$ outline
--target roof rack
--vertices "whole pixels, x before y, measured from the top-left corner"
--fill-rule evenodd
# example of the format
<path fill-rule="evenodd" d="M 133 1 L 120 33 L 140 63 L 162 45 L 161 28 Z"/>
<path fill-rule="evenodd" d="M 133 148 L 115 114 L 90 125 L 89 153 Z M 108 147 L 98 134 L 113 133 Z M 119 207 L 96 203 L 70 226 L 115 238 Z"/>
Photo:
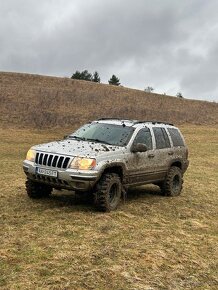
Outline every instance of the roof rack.
<path fill-rule="evenodd" d="M 146 120 L 142 121 L 136 121 L 132 122 L 135 124 L 133 125 L 137 124 L 144 123 L 148 122 L 154 124 L 162 124 L 174 126 L 174 124 L 166 122 L 150 120 Z"/>
<path fill-rule="evenodd" d="M 98 121 L 103 120 L 116 120 L 125 121 L 129 121 L 133 123 L 133 125 L 143 123 L 161 124 L 169 125 L 174 126 L 174 124 L 166 122 L 151 120 L 132 120 L 120 118 L 113 118 L 107 117 L 105 118 L 99 118 Z"/>
<path fill-rule="evenodd" d="M 100 118 L 96 120 L 98 121 L 111 120 L 115 120 L 123 122 L 130 122 L 134 124 L 134 122 L 137 120 L 133 120 L 121 118 L 111 118 L 108 117 L 104 118 Z"/>
<path fill-rule="evenodd" d="M 107 117 L 105 118 L 99 118 L 98 121 L 103 120 L 124 120 L 120 118 L 115 118 L 111 117 L 113 118 Z"/>

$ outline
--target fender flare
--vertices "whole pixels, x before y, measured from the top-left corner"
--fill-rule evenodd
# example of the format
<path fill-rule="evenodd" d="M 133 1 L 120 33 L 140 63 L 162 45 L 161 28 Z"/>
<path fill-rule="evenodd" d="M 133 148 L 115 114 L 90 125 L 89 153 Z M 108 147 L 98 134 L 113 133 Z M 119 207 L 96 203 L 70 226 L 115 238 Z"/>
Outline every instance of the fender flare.
<path fill-rule="evenodd" d="M 99 177 L 98 175 L 97 182 L 102 176 L 102 175 L 105 171 L 106 170 L 114 167 L 118 168 L 117 167 L 121 168 L 122 172 L 122 176 L 124 180 L 126 176 L 127 169 L 124 163 L 118 161 L 116 162 L 117 161 L 110 163 L 106 163 L 104 164 L 99 172 Z"/>

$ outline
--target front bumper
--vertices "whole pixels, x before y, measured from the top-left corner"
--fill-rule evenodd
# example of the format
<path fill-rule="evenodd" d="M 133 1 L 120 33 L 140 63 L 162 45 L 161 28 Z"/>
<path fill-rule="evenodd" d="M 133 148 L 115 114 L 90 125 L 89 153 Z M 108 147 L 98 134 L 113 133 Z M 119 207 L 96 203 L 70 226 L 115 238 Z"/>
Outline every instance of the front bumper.
<path fill-rule="evenodd" d="M 45 183 L 50 185 L 55 188 L 60 189 L 65 189 L 81 191 L 85 191 L 89 190 L 94 187 L 94 186 L 98 179 L 99 173 L 98 171 L 92 170 L 83 170 L 67 169 L 51 168 L 43 166 L 38 166 L 34 164 L 34 162 L 29 161 L 25 160 L 24 162 L 23 160 L 23 169 L 28 178 L 29 178 L 38 182 Z M 53 177 L 36 173 L 36 169 L 37 167 L 55 170 L 57 171 L 57 177 Z"/>

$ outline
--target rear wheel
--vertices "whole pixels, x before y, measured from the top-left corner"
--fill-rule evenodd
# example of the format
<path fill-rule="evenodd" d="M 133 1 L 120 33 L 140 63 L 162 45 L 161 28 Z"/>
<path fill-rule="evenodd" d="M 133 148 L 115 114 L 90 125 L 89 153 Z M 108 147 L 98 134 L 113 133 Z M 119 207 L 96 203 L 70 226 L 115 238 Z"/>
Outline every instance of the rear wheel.
<path fill-rule="evenodd" d="M 119 175 L 114 173 L 106 173 L 108 174 L 104 174 L 97 185 L 97 190 L 95 194 L 95 203 L 98 209 L 102 211 L 109 212 L 116 209 L 119 203 L 121 198 L 122 188 L 121 181 Z"/>
<path fill-rule="evenodd" d="M 43 198 L 44 197 L 48 197 L 52 192 L 52 187 L 48 185 L 40 183 L 38 183 L 30 179 L 27 179 L 26 184 L 26 191 L 29 197 L 35 199 Z"/>
<path fill-rule="evenodd" d="M 161 186 L 160 186 L 162 194 L 166 196 L 176 196 L 180 195 L 182 189 L 183 179 L 182 173 L 180 168 L 173 166 L 169 169 L 169 170 L 165 179 L 165 180 Z"/>

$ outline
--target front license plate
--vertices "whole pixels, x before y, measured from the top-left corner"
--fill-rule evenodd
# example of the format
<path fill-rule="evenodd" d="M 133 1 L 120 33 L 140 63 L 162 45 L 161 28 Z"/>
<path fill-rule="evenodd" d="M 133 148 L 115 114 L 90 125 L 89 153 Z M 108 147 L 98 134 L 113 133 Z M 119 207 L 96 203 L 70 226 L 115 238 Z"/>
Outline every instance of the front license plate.
<path fill-rule="evenodd" d="M 44 168 L 41 168 L 37 167 L 36 169 L 36 173 L 43 175 L 54 177 L 57 177 L 57 172 L 56 170 L 52 170 Z"/>

